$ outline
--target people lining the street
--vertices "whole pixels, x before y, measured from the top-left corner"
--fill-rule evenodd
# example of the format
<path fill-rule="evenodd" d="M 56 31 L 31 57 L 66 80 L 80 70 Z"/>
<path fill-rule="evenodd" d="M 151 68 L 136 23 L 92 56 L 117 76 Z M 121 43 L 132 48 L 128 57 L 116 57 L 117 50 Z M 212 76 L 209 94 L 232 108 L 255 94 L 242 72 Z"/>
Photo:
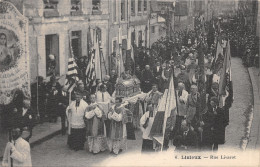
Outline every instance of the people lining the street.
<path fill-rule="evenodd" d="M 31 107 L 28 101 L 20 97 L 13 104 L 14 115 L 18 115 L 19 128 L 29 131 L 29 136 L 24 137 L 27 142 L 32 135 L 32 130 L 35 111 L 38 111 L 42 123 L 46 114 L 50 122 L 56 122 L 58 116 L 61 116 L 62 128 L 62 134 L 65 135 L 68 127 L 68 147 L 76 151 L 83 150 L 85 144 L 87 151 L 96 154 L 108 150 L 116 155 L 127 149 L 127 123 L 132 122 L 128 120 L 129 115 L 127 114 L 132 112 L 125 103 L 130 104 L 122 98 L 115 96 L 115 90 L 118 79 L 129 80 L 133 78 L 132 74 L 140 80 L 141 88 L 141 92 L 146 94 L 143 102 L 138 103 L 138 112 L 145 111 L 138 119 L 142 133 L 142 145 L 141 152 L 155 152 L 153 138 L 149 136 L 157 110 L 158 104 L 165 90 L 169 88 L 169 83 L 172 75 L 174 79 L 177 110 L 177 116 L 172 115 L 165 131 L 165 142 L 163 147 L 166 151 L 171 139 L 176 147 L 176 151 L 217 151 L 219 144 L 225 144 L 225 129 L 229 122 L 229 110 L 233 100 L 228 92 L 223 96 L 220 102 L 219 88 L 220 76 L 222 73 L 224 54 L 217 55 L 218 59 L 216 60 L 216 41 L 210 46 L 202 48 L 206 50 L 202 54 L 199 50 L 203 43 L 208 43 L 204 40 L 205 36 L 197 30 L 187 30 L 185 31 L 175 32 L 173 40 L 165 39 L 169 43 L 174 43 L 174 48 L 160 57 L 151 50 L 140 48 L 138 54 L 140 62 L 136 63 L 133 71 L 129 70 L 119 74 L 116 70 L 111 70 L 110 75 L 106 75 L 102 78 L 95 79 L 95 83 L 92 87 L 88 87 L 83 76 L 76 82 L 76 86 L 73 91 L 75 95 L 69 96 L 70 92 L 60 85 L 53 74 L 49 82 L 45 85 L 41 76 L 37 77 L 38 83 L 32 85 L 32 92 Z M 225 30 L 223 37 L 227 34 L 229 38 L 223 38 L 222 46 L 226 46 L 227 41 L 230 40 L 232 44 L 232 54 L 238 53 L 239 36 L 231 37 L 232 32 Z M 242 57 L 244 62 L 248 64 L 252 64 L 252 47 L 248 48 Z M 82 76 L 87 64 L 82 56 L 77 63 Z M 198 62 L 201 55 L 204 60 L 205 81 L 201 76 L 201 68 Z M 207 101 L 203 110 L 201 104 L 203 94 L 207 95 Z M 201 81 L 205 82 L 205 92 L 201 92 Z M 70 124 L 65 127 L 65 116 Z M 16 151 L 10 143 L 12 151 Z M 176 122 L 177 117 L 182 119 Z M 253 41 L 252 37 L 247 40 Z M 155 60 L 157 65 L 152 64 Z M 217 35 L 221 36 L 221 32 Z M 223 104 L 221 108 L 219 104 Z M 135 111 L 137 107 L 133 107 Z"/>

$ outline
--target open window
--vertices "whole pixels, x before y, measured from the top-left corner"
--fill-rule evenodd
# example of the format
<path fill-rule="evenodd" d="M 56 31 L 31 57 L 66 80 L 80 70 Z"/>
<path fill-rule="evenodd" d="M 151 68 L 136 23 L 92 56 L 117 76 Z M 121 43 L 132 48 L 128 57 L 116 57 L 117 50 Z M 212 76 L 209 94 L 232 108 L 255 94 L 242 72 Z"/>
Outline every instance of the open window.
<path fill-rule="evenodd" d="M 43 0 L 44 4 L 44 17 L 58 17 L 59 15 L 59 13 L 57 9 L 59 1 L 60 0 Z"/>
<path fill-rule="evenodd" d="M 121 0 L 121 20 L 124 21 L 125 21 L 126 14 L 125 1 L 126 0 Z"/>
<path fill-rule="evenodd" d="M 135 0 L 131 0 L 131 15 L 135 15 Z"/>
<path fill-rule="evenodd" d="M 73 53 L 76 59 L 77 59 L 82 56 L 82 52 L 81 41 L 82 43 L 81 38 L 81 31 L 72 31 L 71 34 L 71 42 Z"/>
<path fill-rule="evenodd" d="M 144 0 L 144 12 L 147 12 L 147 0 Z"/>
<path fill-rule="evenodd" d="M 95 14 L 102 14 L 101 9 L 101 0 L 92 0 L 92 13 Z"/>
<path fill-rule="evenodd" d="M 71 14 L 72 16 L 81 15 L 82 13 L 82 7 L 81 0 L 71 0 Z"/>
<path fill-rule="evenodd" d="M 52 34 L 54 35 L 46 35 L 45 38 L 46 62 L 46 76 L 48 77 L 54 74 L 55 76 L 59 75 L 59 36 L 56 34 Z"/>
<path fill-rule="evenodd" d="M 142 0 L 138 0 L 138 13 L 142 12 Z"/>

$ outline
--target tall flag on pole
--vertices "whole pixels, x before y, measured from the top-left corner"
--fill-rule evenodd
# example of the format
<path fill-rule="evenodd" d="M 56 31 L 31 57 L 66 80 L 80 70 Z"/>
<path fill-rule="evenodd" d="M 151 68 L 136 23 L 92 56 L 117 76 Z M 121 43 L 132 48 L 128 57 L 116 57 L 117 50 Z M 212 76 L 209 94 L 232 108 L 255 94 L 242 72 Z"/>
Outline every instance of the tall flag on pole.
<path fill-rule="evenodd" d="M 225 106 L 225 102 L 227 97 L 231 98 L 228 100 L 231 100 L 229 105 L 230 105 L 231 108 L 231 105 L 233 97 L 233 89 L 232 85 L 231 70 L 231 62 L 230 45 L 230 41 L 228 41 L 227 44 L 226 52 L 225 56 L 224 61 L 222 72 L 220 77 L 219 88 L 219 95 L 220 100 L 219 107 L 221 108 Z"/>
<path fill-rule="evenodd" d="M 91 51 L 91 52 L 90 56 L 86 70 L 86 82 L 88 87 L 96 86 L 95 85 L 96 76 L 95 69 L 95 50 Z"/>
<path fill-rule="evenodd" d="M 169 88 L 165 90 L 165 91 L 162 98 L 160 99 L 158 107 L 158 111 L 156 114 L 154 122 L 151 129 L 150 136 L 154 138 L 157 142 L 161 144 L 162 148 L 163 147 L 163 143 L 167 126 L 167 121 L 169 121 L 170 119 L 171 124 L 175 125 L 176 118 L 177 112 L 177 107 L 174 85 L 173 76 L 172 74 L 169 86 Z"/>
<path fill-rule="evenodd" d="M 69 35 L 69 40 L 70 56 L 71 56 L 68 61 L 68 69 L 65 81 L 65 87 L 66 87 L 68 92 L 71 92 L 76 85 L 77 81 L 79 81 L 78 73 L 77 68 L 78 68 L 74 58 L 74 55 L 71 43 L 70 32 Z"/>
<path fill-rule="evenodd" d="M 99 40 L 97 38 L 96 36 L 94 45 L 95 53 L 94 51 L 95 55 L 95 67 L 96 79 L 102 79 L 101 71 L 100 58 L 100 51 Z"/>
<path fill-rule="evenodd" d="M 92 51 L 93 45 L 91 36 L 90 27 L 89 28 L 87 34 L 87 46 L 88 56 L 89 60 L 91 55 L 92 55 Z"/>
<path fill-rule="evenodd" d="M 217 66 L 218 68 L 219 63 L 224 63 L 220 61 L 222 61 L 223 51 L 223 49 L 219 41 L 217 43 L 217 47 L 216 54 L 213 61 L 213 70 L 216 70 Z"/>

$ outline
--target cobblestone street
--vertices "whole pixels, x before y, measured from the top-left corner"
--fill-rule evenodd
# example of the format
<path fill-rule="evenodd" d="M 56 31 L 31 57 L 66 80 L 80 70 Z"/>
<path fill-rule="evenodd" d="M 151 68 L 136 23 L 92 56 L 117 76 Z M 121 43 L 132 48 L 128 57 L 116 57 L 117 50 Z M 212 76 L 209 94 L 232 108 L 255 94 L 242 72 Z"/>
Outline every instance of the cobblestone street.
<path fill-rule="evenodd" d="M 126 152 L 122 152 L 119 156 L 115 156 L 107 151 L 96 155 L 89 153 L 85 150 L 79 151 L 77 152 L 69 150 L 66 144 L 67 140 L 67 136 L 63 136 L 59 135 L 55 137 L 50 140 L 45 142 L 40 145 L 36 146 L 32 149 L 32 159 L 33 165 L 56 166 L 72 166 L 76 164 L 79 166 L 83 165 L 86 166 L 102 164 L 102 166 L 105 162 L 113 162 L 119 158 L 123 156 L 134 155 L 136 156 L 140 154 L 142 141 L 141 138 L 141 131 L 136 131 L 137 140 L 133 141 L 128 141 L 128 149 Z M 234 92 L 234 102 L 232 107 L 230 110 L 230 123 L 227 127 L 226 132 L 226 141 L 225 145 L 221 145 L 219 151 L 225 151 L 231 149 L 240 150 L 240 141 L 244 134 L 244 122 L 246 119 L 244 115 L 243 115 L 248 106 L 252 101 L 252 90 L 248 72 L 246 68 L 245 69 L 240 58 L 232 58 L 232 76 Z"/>

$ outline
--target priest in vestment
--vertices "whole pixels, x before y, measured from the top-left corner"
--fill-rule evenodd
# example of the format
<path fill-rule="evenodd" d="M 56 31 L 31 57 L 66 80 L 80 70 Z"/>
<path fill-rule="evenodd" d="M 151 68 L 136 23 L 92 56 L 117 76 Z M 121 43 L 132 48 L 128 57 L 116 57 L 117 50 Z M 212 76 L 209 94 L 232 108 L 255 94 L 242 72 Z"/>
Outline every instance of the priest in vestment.
<path fill-rule="evenodd" d="M 101 106 L 99 106 L 96 102 L 96 98 L 95 94 L 90 95 L 90 99 L 91 103 L 89 105 L 86 109 L 85 113 L 85 117 L 84 117 L 86 125 L 87 133 L 87 140 L 89 152 L 96 154 L 100 152 L 105 151 L 107 147 L 106 138 L 106 130 L 104 120 L 104 113 Z"/>
<path fill-rule="evenodd" d="M 105 116 L 104 120 L 106 127 L 106 133 L 109 134 L 110 132 L 110 121 L 107 117 L 109 110 L 111 102 L 115 101 L 113 99 L 107 91 L 107 88 L 105 84 L 102 84 L 100 87 L 100 91 L 96 92 L 96 102 L 97 102 L 99 106 L 101 106 L 104 112 Z"/>
<path fill-rule="evenodd" d="M 150 138 L 150 133 L 154 120 L 155 116 L 155 112 L 154 108 L 152 104 L 151 104 L 147 106 L 147 110 L 141 118 L 140 121 L 141 129 L 143 133 L 142 138 L 143 138 L 142 147 L 142 152 L 154 152 L 155 150 L 153 148 L 153 140 L 151 136 Z"/>
<path fill-rule="evenodd" d="M 85 111 L 88 106 L 88 105 L 83 99 L 82 93 L 79 91 L 75 91 L 75 100 L 71 102 L 71 104 L 67 107 L 66 112 L 68 119 L 70 126 L 71 124 L 70 134 L 68 137 L 68 144 L 70 148 L 76 151 L 81 150 L 83 150 L 84 145 L 86 138 L 86 134 L 85 125 L 83 117 L 84 117 Z"/>
<path fill-rule="evenodd" d="M 109 135 L 108 138 L 108 147 L 111 153 L 117 154 L 122 151 L 125 150 L 126 150 L 127 144 L 127 137 L 126 126 L 127 120 L 126 116 L 127 110 L 124 106 L 121 105 L 122 101 L 122 98 L 118 97 L 117 97 L 115 101 L 115 106 L 112 106 L 108 114 L 108 119 L 111 120 L 110 129 L 111 130 Z"/>

